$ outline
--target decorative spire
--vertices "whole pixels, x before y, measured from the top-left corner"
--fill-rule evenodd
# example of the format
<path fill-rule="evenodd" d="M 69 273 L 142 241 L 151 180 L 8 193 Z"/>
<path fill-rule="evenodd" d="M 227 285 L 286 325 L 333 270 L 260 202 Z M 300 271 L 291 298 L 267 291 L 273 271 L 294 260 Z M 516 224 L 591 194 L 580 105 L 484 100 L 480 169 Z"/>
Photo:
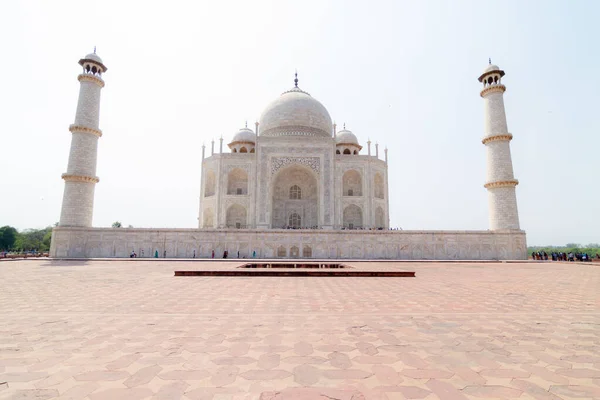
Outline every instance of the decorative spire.
<path fill-rule="evenodd" d="M 96 46 L 94 46 L 94 54 L 96 54 Z"/>
<path fill-rule="evenodd" d="M 248 126 L 247 119 L 245 122 L 245 128 L 249 127 Z"/>
<path fill-rule="evenodd" d="M 344 121 L 343 126 L 344 131 L 346 129 L 346 125 Z"/>
<path fill-rule="evenodd" d="M 489 65 L 491 65 L 491 57 L 487 60 L 489 61 Z"/>
<path fill-rule="evenodd" d="M 298 88 L 298 78 L 297 69 L 295 72 L 295 80 L 294 78 L 295 87 Z"/>

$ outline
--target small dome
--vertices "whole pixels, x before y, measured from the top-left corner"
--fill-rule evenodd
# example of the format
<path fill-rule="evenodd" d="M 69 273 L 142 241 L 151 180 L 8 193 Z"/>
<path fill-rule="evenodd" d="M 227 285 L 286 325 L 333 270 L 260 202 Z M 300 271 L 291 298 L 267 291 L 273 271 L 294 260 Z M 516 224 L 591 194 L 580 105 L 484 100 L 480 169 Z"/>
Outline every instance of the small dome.
<path fill-rule="evenodd" d="M 351 131 L 344 129 L 336 133 L 336 143 L 337 145 L 342 144 L 353 144 L 359 146 L 358 139 Z"/>
<path fill-rule="evenodd" d="M 91 62 L 97 64 L 101 67 L 103 73 L 107 71 L 107 67 L 103 64 L 102 59 L 95 53 L 91 53 L 89 54 L 88 54 L 83 58 L 79 60 L 79 64 L 83 66 L 84 66 L 85 62 Z"/>
<path fill-rule="evenodd" d="M 497 65 L 493 64 L 490 63 L 484 70 L 482 74 L 478 79 L 481 83 L 484 80 L 482 79 L 492 73 L 496 73 L 500 74 L 501 77 L 505 75 L 505 72 L 498 67 Z"/>
<path fill-rule="evenodd" d="M 260 119 L 260 136 L 308 136 L 331 137 L 332 131 L 332 120 L 326 108 L 317 100 L 297 87 L 285 92 L 278 98 L 268 105 L 263 112 Z"/>
<path fill-rule="evenodd" d="M 103 64 L 102 59 L 95 53 L 89 53 L 91 54 L 86 55 L 84 59 L 91 60 L 96 62 L 100 64 Z"/>
<path fill-rule="evenodd" d="M 246 142 L 255 143 L 256 141 L 256 136 L 254 132 L 250 129 L 246 127 L 239 130 L 234 136 L 231 143 L 242 142 Z"/>
<path fill-rule="evenodd" d="M 485 69 L 483 72 L 484 74 L 489 72 L 496 71 L 500 71 L 500 69 L 497 65 L 491 64 L 489 64 Z"/>

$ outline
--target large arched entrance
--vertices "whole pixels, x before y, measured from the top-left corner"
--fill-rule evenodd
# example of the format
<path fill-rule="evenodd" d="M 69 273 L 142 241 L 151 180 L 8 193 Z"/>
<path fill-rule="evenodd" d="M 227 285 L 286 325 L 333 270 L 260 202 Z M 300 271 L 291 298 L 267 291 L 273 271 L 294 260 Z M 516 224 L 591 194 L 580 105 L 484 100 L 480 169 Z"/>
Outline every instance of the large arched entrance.
<path fill-rule="evenodd" d="M 296 165 L 292 165 L 280 171 L 273 179 L 272 186 L 272 201 L 271 226 L 275 229 L 288 228 L 292 229 L 305 228 L 310 228 L 318 226 L 319 217 L 318 212 L 318 182 L 314 173 L 306 168 Z"/>

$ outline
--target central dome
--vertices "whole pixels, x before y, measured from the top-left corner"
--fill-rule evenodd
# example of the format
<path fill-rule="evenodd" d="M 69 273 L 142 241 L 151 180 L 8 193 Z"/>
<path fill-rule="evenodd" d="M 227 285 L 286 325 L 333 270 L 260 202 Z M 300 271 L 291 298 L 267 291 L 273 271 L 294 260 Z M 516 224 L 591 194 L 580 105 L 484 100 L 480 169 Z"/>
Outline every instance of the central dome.
<path fill-rule="evenodd" d="M 326 108 L 318 101 L 297 87 L 285 92 L 278 98 L 267 106 L 260 117 L 260 136 L 267 136 L 271 137 L 280 136 L 307 136 L 332 137 L 332 120 Z"/>

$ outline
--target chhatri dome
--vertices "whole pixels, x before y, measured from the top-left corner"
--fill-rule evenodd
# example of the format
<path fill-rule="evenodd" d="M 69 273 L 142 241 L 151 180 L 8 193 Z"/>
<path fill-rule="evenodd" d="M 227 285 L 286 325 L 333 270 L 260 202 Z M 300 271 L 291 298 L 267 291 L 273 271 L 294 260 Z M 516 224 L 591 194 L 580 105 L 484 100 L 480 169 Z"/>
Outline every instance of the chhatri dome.
<path fill-rule="evenodd" d="M 255 143 L 256 141 L 256 136 L 254 132 L 249 128 L 246 125 L 246 127 L 239 130 L 234 136 L 232 140 L 232 143 L 242 142 L 249 143 Z"/>
<path fill-rule="evenodd" d="M 298 81 L 296 73 L 295 86 L 291 89 L 281 94 L 281 96 L 268 105 L 263 112 L 260 118 L 260 136 L 307 136 L 332 137 L 332 120 L 327 110 L 320 102 L 298 87 Z"/>
<path fill-rule="evenodd" d="M 482 82 L 484 77 L 488 77 L 486 76 L 493 74 L 491 73 L 495 73 L 500 76 L 499 77 L 499 78 L 504 76 L 505 72 L 502 70 L 496 65 L 491 63 L 491 59 L 489 59 L 489 63 L 488 65 L 478 79 L 481 83 Z"/>
<path fill-rule="evenodd" d="M 343 144 L 348 144 L 359 145 L 359 143 L 357 137 L 349 130 L 345 129 L 345 126 L 344 129 L 336 133 L 336 144 L 340 145 Z"/>
<path fill-rule="evenodd" d="M 233 153 L 248 153 L 246 152 L 254 153 L 255 149 L 256 141 L 256 137 L 255 133 L 251 129 L 247 127 L 247 122 L 246 126 L 238 131 L 234 136 L 231 142 L 227 145 Z"/>
<path fill-rule="evenodd" d="M 96 73 L 100 74 L 107 71 L 107 67 L 103 63 L 102 59 L 96 54 L 96 50 L 94 47 L 94 52 L 88 54 L 83 58 L 79 60 L 79 64 L 84 68 L 85 72 L 90 73 L 96 74 Z"/>

